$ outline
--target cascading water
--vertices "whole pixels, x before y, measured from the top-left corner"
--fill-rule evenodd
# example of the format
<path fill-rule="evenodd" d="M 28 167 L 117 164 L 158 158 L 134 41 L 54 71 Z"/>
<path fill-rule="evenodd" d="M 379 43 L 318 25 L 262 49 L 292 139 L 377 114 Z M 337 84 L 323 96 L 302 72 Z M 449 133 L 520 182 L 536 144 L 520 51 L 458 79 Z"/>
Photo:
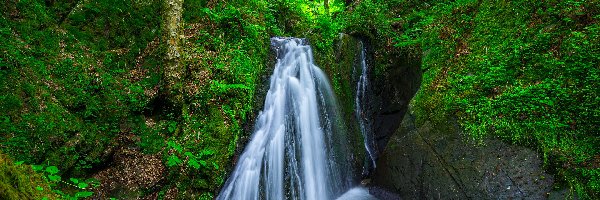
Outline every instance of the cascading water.
<path fill-rule="evenodd" d="M 303 39 L 291 38 L 272 38 L 271 42 L 277 51 L 277 63 L 273 72 L 263 111 L 259 115 L 252 138 L 241 155 L 233 172 L 227 181 L 217 199 L 300 199 L 319 200 L 334 199 L 350 188 L 353 179 L 350 167 L 350 158 L 345 144 L 346 140 L 343 125 L 339 116 L 336 101 L 326 75 L 314 64 L 311 49 Z"/>
<path fill-rule="evenodd" d="M 359 42 L 361 51 L 360 54 L 360 62 L 361 74 L 357 82 L 356 94 L 355 99 L 355 113 L 362 134 L 364 139 L 364 145 L 371 162 L 371 169 L 376 167 L 374 147 L 374 141 L 373 136 L 370 131 L 371 131 L 371 126 L 369 122 L 368 117 L 364 108 L 363 105 L 368 105 L 368 97 L 367 93 L 369 85 L 368 84 L 368 71 L 366 59 L 366 49 L 362 41 Z M 356 74 L 356 67 L 355 72 Z"/>

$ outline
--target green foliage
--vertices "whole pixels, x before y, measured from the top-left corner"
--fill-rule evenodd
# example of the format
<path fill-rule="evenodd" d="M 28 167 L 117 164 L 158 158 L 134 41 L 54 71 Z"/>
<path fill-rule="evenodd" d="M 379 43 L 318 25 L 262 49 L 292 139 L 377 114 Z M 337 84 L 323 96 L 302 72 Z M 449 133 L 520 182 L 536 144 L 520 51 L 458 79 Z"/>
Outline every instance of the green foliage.
<path fill-rule="evenodd" d="M 131 10 L 140 9 L 138 13 L 123 13 L 130 17 L 128 21 L 116 20 L 120 16 L 102 15 L 93 20 L 116 21 L 122 32 L 113 34 L 138 39 L 137 33 L 148 24 L 156 24 L 159 19 L 146 17 L 155 7 L 130 3 L 119 3 L 117 7 L 107 6 L 110 1 L 83 3 L 50 3 L 39 1 L 21 1 L 17 3 L 7 2 L 7 12 L 3 12 L 2 23 L 10 30 L 2 34 L 1 52 L 11 52 L 2 56 L 2 60 L 8 61 L 3 69 L 1 98 L 8 100 L 2 106 L 4 122 L 0 125 L 5 130 L 10 130 L 16 137 L 3 138 L 1 142 L 8 147 L 6 152 L 13 154 L 16 158 L 32 163 L 40 162 L 45 158 L 69 168 L 85 162 L 82 167 L 98 162 L 95 157 L 106 147 L 109 139 L 119 132 L 119 124 L 134 113 L 143 111 L 149 101 L 144 92 L 144 88 L 152 87 L 155 83 L 143 78 L 130 78 L 128 74 L 122 73 L 144 70 L 134 66 L 142 63 L 132 58 L 141 54 L 140 50 L 116 53 L 103 47 L 97 49 L 95 45 L 111 38 L 104 38 L 108 30 L 117 30 L 107 27 L 92 31 L 88 26 L 96 23 L 81 23 L 71 18 L 79 15 L 93 17 L 88 12 L 96 12 L 97 7 Z M 116 47 L 145 47 L 149 41 L 159 34 L 155 31 L 144 31 L 151 34 L 141 40 L 135 39 L 112 45 Z M 68 148 L 56 148 L 66 143 L 74 145 Z M 57 15 L 64 17 L 63 21 L 50 17 Z M 69 158 L 64 162 L 57 162 L 59 158 Z M 73 9 L 76 5 L 86 9 Z M 135 44 L 128 44 L 133 40 Z"/>
<path fill-rule="evenodd" d="M 202 167 L 204 169 L 211 169 L 219 170 L 218 164 L 214 162 L 208 161 L 206 160 L 207 156 L 212 156 L 215 152 L 209 149 L 204 149 L 197 154 L 195 154 L 189 151 L 184 151 L 182 146 L 173 141 L 169 141 L 168 146 L 173 149 L 172 154 L 168 156 L 166 163 L 168 167 L 174 167 L 179 166 L 181 167 L 184 162 L 179 157 L 185 158 L 187 166 L 185 167 L 191 167 L 196 170 L 198 170 Z"/>
<path fill-rule="evenodd" d="M 378 38 L 381 36 L 378 34 L 390 34 L 391 32 L 390 28 L 391 20 L 395 18 L 391 12 L 384 12 L 390 10 L 387 4 L 373 0 L 366 0 L 360 2 L 360 4 L 355 5 L 351 12 L 343 13 L 345 28 L 346 32 L 355 34 L 363 36 L 367 36 L 371 38 Z"/>
<path fill-rule="evenodd" d="M 566 184 L 584 198 L 598 197 L 598 157 L 600 113 L 598 109 L 599 55 L 598 3 L 582 1 L 500 2 L 466 0 L 457 1 L 375 0 L 356 1 L 345 7 L 341 1 L 331 1 L 327 12 L 322 1 L 288 0 L 248 1 L 218 1 L 184 0 L 185 41 L 181 58 L 187 72 L 181 83 L 184 105 L 168 105 L 161 93 L 161 25 L 162 1 L 105 1 L 57 1 L 23 0 L 5 2 L 0 8 L 0 127 L 3 135 L 0 141 L 2 151 L 25 163 L 46 165 L 32 165 L 50 184 L 89 188 L 94 182 L 69 177 L 84 177 L 111 157 L 107 150 L 123 146 L 140 148 L 142 152 L 150 154 L 162 153 L 168 179 L 161 192 L 176 186 L 181 192 L 177 198 L 212 199 L 223 181 L 239 144 L 247 140 L 253 112 L 263 104 L 254 98 L 273 63 L 267 63 L 270 36 L 306 37 L 314 47 L 317 64 L 330 74 L 337 94 L 350 99 L 352 87 L 344 81 L 349 79 L 333 56 L 336 50 L 334 44 L 341 31 L 379 42 L 377 48 L 387 52 L 375 52 L 376 63 L 400 50 L 423 49 L 423 86 L 416 98 L 419 121 L 432 120 L 442 123 L 450 116 L 457 116 L 461 124 L 474 140 L 492 136 L 538 149 L 544 157 L 546 166 L 560 175 Z M 93 195 L 85 189 L 61 192 L 63 198 L 84 198 Z M 133 145 L 120 140 L 126 135 L 132 135 Z M 375 73 L 385 72 L 385 65 L 376 65 Z M 35 191 L 51 191 L 47 187 L 39 185 Z M 352 107 L 352 102 L 343 102 L 346 110 Z"/>
<path fill-rule="evenodd" d="M 47 181 L 43 179 L 40 175 L 36 173 L 28 166 L 23 164 L 23 162 L 17 162 L 13 163 L 5 154 L 0 153 L 0 199 L 57 199 L 57 195 L 52 192 Z"/>
<path fill-rule="evenodd" d="M 61 199 L 73 199 L 73 200 L 90 197 L 94 193 L 90 191 L 86 191 L 86 189 L 92 189 L 88 186 L 97 187 L 101 184 L 97 180 L 93 179 L 82 180 L 75 178 L 69 178 L 70 181 L 63 180 L 59 173 L 60 171 L 56 166 L 30 165 L 33 171 L 44 174 L 43 178 L 47 180 L 50 184 L 51 191 L 59 195 Z M 44 191 L 43 187 L 37 186 L 35 190 Z"/>
<path fill-rule="evenodd" d="M 159 82 L 157 64 L 151 41 L 156 40 L 160 34 L 158 14 L 160 7 L 150 2 L 96 1 L 10 1 L 3 3 L 2 10 L 0 38 L 0 100 L 0 126 L 3 136 L 0 140 L 2 150 L 17 159 L 30 164 L 44 163 L 56 166 L 47 169 L 45 178 L 53 183 L 58 180 L 62 186 L 66 182 L 60 176 L 87 176 L 90 171 L 108 158 L 106 149 L 118 145 L 113 139 L 120 133 L 127 132 L 134 127 L 141 127 L 144 123 L 139 116 L 151 109 L 152 97 L 148 95 Z M 63 198 L 83 198 L 91 195 L 88 190 L 75 193 L 64 193 Z M 71 174 L 58 175 L 56 169 L 63 169 Z M 71 183 L 80 188 L 89 182 Z"/>
<path fill-rule="evenodd" d="M 402 32 L 395 37 L 396 47 L 420 46 L 425 53 L 423 59 L 424 78 L 422 88 L 415 98 L 419 121 L 432 120 L 442 124 L 450 116 L 457 116 L 462 126 L 473 139 L 479 141 L 484 137 L 495 136 L 510 142 L 532 147 L 540 151 L 547 169 L 555 172 L 580 198 L 597 198 L 599 194 L 597 178 L 598 170 L 597 166 L 599 153 L 598 125 L 600 121 L 600 111 L 595 105 L 599 101 L 598 83 L 600 56 L 598 45 L 599 32 L 593 16 L 598 16 L 599 9 L 596 3 L 580 1 L 542 2 L 515 1 L 509 2 L 468 1 L 440 2 L 431 1 L 417 6 L 412 12 L 398 11 L 400 17 L 396 19 L 402 26 Z M 393 1 L 388 4 L 390 8 L 414 4 L 409 1 Z"/>
<path fill-rule="evenodd" d="M 215 8 L 202 7 L 204 12 L 196 12 L 205 25 L 216 27 L 188 41 L 198 41 L 197 47 L 189 48 L 201 55 L 209 55 L 218 49 L 220 54 L 201 58 L 207 60 L 189 60 L 195 63 L 203 63 L 200 69 L 208 72 L 212 80 L 205 80 L 200 76 L 190 79 L 193 86 L 202 86 L 201 90 L 190 91 L 188 102 L 189 113 L 181 115 L 167 106 L 162 107 L 156 103 L 155 89 L 160 83 L 160 56 L 153 54 L 160 31 L 160 15 L 161 3 L 134 1 L 109 1 L 81 2 L 30 1 L 8 2 L 2 8 L 0 36 L 0 81 L 2 89 L 0 93 L 0 129 L 5 131 L 7 137 L 0 139 L 4 151 L 27 163 L 49 163 L 56 166 L 42 169 L 51 182 L 68 183 L 83 187 L 90 183 L 72 179 L 66 180 L 56 172 L 58 168 L 80 175 L 84 175 L 107 158 L 106 150 L 120 144 L 114 140 L 119 135 L 132 133 L 140 136 L 138 144 L 145 153 L 155 153 L 174 148 L 165 141 L 177 141 L 191 136 L 196 140 L 187 142 L 185 152 L 175 150 L 175 154 L 166 154 L 165 163 L 173 168 L 174 182 L 191 183 L 193 188 L 201 188 L 208 197 L 222 183 L 224 171 L 235 149 L 237 139 L 242 132 L 241 128 L 253 106 L 253 96 L 257 77 L 263 73 L 264 61 L 268 52 L 269 36 L 282 33 L 277 27 L 267 27 L 265 22 L 274 19 L 266 2 L 223 3 Z M 91 195 L 86 191 L 64 194 L 76 198 Z M 194 175 L 177 176 L 180 168 Z M 183 16 L 191 22 L 191 18 L 187 11 Z M 198 6 L 192 1 L 186 1 L 186 5 Z M 206 173 L 207 168 L 219 173 Z M 207 149 L 214 149 L 220 153 L 211 152 Z"/>
<path fill-rule="evenodd" d="M 169 169 L 168 180 L 181 191 L 180 198 L 209 199 L 214 197 L 214 193 L 223 183 L 226 170 L 232 165 L 231 158 L 234 154 L 239 139 L 245 132 L 242 127 L 249 125 L 252 112 L 256 105 L 254 98 L 255 91 L 262 83 L 260 79 L 265 73 L 265 62 L 269 52 L 270 36 L 281 34 L 281 30 L 276 23 L 272 23 L 275 17 L 271 5 L 265 1 L 233 1 L 223 2 L 185 1 L 183 17 L 186 22 L 185 30 L 186 36 L 183 60 L 190 74 L 182 83 L 185 96 L 185 102 L 181 109 L 170 111 L 172 117 L 164 117 L 156 124 L 163 127 L 161 135 L 169 135 L 163 155 L 164 162 Z"/>

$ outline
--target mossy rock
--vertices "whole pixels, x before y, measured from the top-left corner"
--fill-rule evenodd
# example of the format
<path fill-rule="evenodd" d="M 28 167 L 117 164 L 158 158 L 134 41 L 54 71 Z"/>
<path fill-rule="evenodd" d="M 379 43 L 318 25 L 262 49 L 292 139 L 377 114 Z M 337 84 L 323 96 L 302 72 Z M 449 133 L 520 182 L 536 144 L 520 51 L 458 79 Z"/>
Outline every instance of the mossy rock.
<path fill-rule="evenodd" d="M 15 164 L 7 155 L 0 153 L 0 199 L 57 199 L 57 196 L 51 190 L 47 182 L 43 179 L 41 175 L 34 173 L 29 165 Z"/>

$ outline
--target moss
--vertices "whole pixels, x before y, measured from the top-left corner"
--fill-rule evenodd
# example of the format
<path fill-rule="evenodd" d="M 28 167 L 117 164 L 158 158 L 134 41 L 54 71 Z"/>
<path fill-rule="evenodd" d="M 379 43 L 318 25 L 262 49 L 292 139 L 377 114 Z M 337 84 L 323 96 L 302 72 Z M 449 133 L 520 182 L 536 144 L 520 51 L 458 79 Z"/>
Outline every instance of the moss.
<path fill-rule="evenodd" d="M 57 195 L 52 192 L 47 182 L 42 177 L 42 176 L 34 172 L 29 165 L 16 164 L 6 155 L 0 152 L 0 199 L 41 199 L 45 198 L 52 199 L 57 199 Z"/>
<path fill-rule="evenodd" d="M 448 4 L 434 3 L 400 17 L 399 22 L 404 24 L 404 32 L 396 38 L 399 46 L 419 45 L 424 49 L 423 67 L 425 71 L 423 85 L 415 98 L 415 109 L 418 124 L 431 120 L 441 124 L 456 117 L 464 130 L 476 142 L 487 136 L 499 137 L 505 141 L 533 148 L 539 151 L 544 158 L 546 169 L 558 175 L 559 185 L 562 181 L 579 196 L 585 198 L 597 198 L 599 191 L 596 181 L 598 169 L 594 166 L 600 153 L 596 147 L 600 144 L 596 132 L 599 119 L 597 114 L 599 110 L 587 102 L 596 101 L 598 94 L 587 87 L 596 87 L 598 80 L 596 66 L 600 59 L 595 42 L 598 35 L 597 26 L 590 17 L 598 15 L 599 7 L 584 2 L 572 1 L 558 3 L 517 1 L 509 2 L 463 1 Z"/>
<path fill-rule="evenodd" d="M 580 1 L 544 2 L 513 1 L 509 2 L 473 1 L 458 1 L 454 2 L 401 0 L 389 1 L 366 0 L 351 6 L 348 12 L 342 14 L 343 23 L 346 31 L 367 37 L 375 43 L 375 75 L 384 75 L 390 70 L 398 70 L 385 63 L 398 52 L 422 54 L 423 84 L 413 101 L 417 125 L 428 121 L 442 125 L 456 119 L 472 141 L 481 142 L 484 137 L 498 137 L 508 142 L 534 148 L 542 155 L 547 170 L 558 176 L 559 184 L 570 188 L 572 192 L 584 198 L 597 198 L 599 193 L 597 181 L 599 153 L 596 146 L 600 145 L 597 135 L 599 110 L 590 104 L 598 99 L 599 94 L 589 88 L 597 87 L 599 55 L 597 49 L 598 27 L 597 23 L 599 8 L 595 3 Z"/>
<path fill-rule="evenodd" d="M 358 66 L 361 49 L 359 40 L 347 34 L 341 34 L 336 41 L 336 45 L 331 47 L 330 52 L 320 52 L 317 50 L 316 54 L 333 55 L 333 57 L 321 56 L 316 56 L 316 62 L 326 73 L 330 77 L 332 86 L 336 95 L 341 113 L 344 128 L 345 128 L 344 136 L 338 136 L 338 139 L 342 138 L 346 138 L 351 152 L 355 159 L 353 164 L 353 168 L 358 175 L 364 163 L 361 162 L 366 155 L 363 146 L 363 137 L 358 126 L 354 113 L 355 105 L 355 85 L 358 78 L 354 68 Z"/>
<path fill-rule="evenodd" d="M 176 89 L 184 94 L 180 101 L 165 102 L 166 98 L 160 94 L 164 47 L 160 41 L 162 1 L 93 1 L 80 3 L 33 0 L 9 1 L 1 7 L 0 36 L 0 130 L 7 130 L 7 136 L 0 139 L 3 152 L 32 164 L 43 162 L 58 166 L 66 172 L 88 173 L 110 161 L 111 150 L 117 146 L 140 147 L 147 153 L 164 153 L 165 161 L 173 150 L 166 141 L 175 141 L 193 154 L 208 150 L 219 152 L 204 159 L 215 166 L 198 170 L 186 165 L 168 169 L 175 175 L 164 187 L 179 184 L 181 191 L 210 194 L 219 188 L 234 157 L 248 137 L 261 79 L 269 74 L 269 37 L 279 35 L 309 38 L 314 47 L 317 64 L 329 74 L 347 121 L 352 121 L 354 101 L 350 60 L 337 60 L 335 42 L 340 31 L 360 35 L 375 44 L 375 76 L 383 76 L 392 68 L 385 63 L 402 51 L 423 53 L 424 84 L 414 101 L 419 122 L 433 120 L 441 123 L 455 116 L 474 140 L 489 134 L 512 142 L 537 148 L 545 157 L 549 168 L 553 168 L 569 185 L 582 193 L 597 194 L 598 136 L 598 109 L 593 107 L 597 101 L 598 73 L 598 4 L 576 1 L 547 2 L 429 1 L 396 0 L 392 1 L 363 0 L 343 9 L 337 1 L 333 1 L 327 14 L 313 1 L 216 1 L 184 0 L 182 18 L 184 22 L 181 61 L 186 71 Z M 118 140 L 124 135 L 142 138 L 137 144 Z"/>

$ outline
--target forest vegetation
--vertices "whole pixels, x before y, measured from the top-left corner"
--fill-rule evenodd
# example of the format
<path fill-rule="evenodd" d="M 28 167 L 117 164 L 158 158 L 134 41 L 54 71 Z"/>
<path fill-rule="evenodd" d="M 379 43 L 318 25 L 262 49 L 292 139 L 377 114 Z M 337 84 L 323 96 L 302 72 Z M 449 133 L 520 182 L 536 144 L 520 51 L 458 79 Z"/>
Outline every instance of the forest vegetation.
<path fill-rule="evenodd" d="M 278 36 L 307 37 L 315 51 L 316 63 L 327 72 L 339 98 L 348 98 L 348 81 L 335 65 L 336 42 L 342 32 L 379 44 L 375 59 L 386 60 L 386 51 L 398 51 L 422 56 L 423 82 L 413 101 L 418 123 L 428 120 L 438 123 L 456 119 L 470 140 L 479 141 L 486 137 L 499 138 L 506 142 L 532 148 L 541 155 L 545 170 L 556 176 L 556 189 L 565 188 L 581 199 L 600 199 L 600 2 L 596 0 L 503 1 L 465 0 L 447 1 L 385 0 L 238 0 L 228 1 L 206 0 L 64 0 L 5 0 L 0 5 L 0 199 L 80 199 L 94 196 L 106 198 L 125 199 L 148 196 L 160 199 L 213 199 L 223 184 L 244 142 L 248 140 L 254 118 L 263 103 L 257 96 L 272 69 L 269 37 Z M 157 172 L 122 174 L 132 181 L 121 181 L 106 176 L 115 166 L 122 171 L 139 169 L 132 165 L 144 165 L 143 169 Z M 382 73 L 389 69 L 377 64 L 374 73 Z M 341 106 L 352 110 L 352 104 Z"/>

